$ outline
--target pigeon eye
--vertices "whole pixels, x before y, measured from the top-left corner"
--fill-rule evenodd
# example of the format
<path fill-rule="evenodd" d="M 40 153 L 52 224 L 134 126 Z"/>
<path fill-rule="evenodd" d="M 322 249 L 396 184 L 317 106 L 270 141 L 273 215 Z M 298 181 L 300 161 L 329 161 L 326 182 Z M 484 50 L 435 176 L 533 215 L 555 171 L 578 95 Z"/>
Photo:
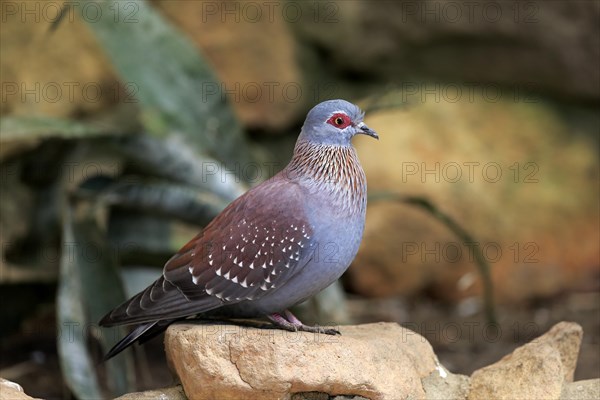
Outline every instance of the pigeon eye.
<path fill-rule="evenodd" d="M 345 128 L 351 124 L 351 120 L 350 119 L 347 115 L 340 113 L 336 113 L 327 120 L 327 123 L 339 129 L 343 129 Z"/>

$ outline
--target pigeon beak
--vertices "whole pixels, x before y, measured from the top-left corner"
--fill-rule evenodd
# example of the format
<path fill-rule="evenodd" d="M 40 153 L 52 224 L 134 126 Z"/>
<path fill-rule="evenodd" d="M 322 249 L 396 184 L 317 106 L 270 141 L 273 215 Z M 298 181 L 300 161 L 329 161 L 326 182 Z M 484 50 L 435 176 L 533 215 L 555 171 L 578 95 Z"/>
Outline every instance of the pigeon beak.
<path fill-rule="evenodd" d="M 373 130 L 368 127 L 364 122 L 360 122 L 360 123 L 356 125 L 357 130 L 357 134 L 364 134 L 372 137 L 378 140 L 379 140 L 379 137 L 377 133 Z"/>

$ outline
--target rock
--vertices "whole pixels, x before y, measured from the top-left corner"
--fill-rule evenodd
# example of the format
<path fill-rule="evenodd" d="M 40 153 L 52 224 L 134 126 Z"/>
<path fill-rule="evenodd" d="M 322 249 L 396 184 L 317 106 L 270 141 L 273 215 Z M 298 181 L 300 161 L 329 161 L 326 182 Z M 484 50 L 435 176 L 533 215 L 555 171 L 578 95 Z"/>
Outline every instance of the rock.
<path fill-rule="evenodd" d="M 560 399 L 564 384 L 572 381 L 582 335 L 582 329 L 578 324 L 567 322 L 561 322 L 553 327 L 549 332 L 529 343 L 520 347 L 494 364 L 475 371 L 471 376 L 471 388 L 467 399 L 513 399 L 517 398 L 534 399 Z"/>
<path fill-rule="evenodd" d="M 563 388 L 560 399 L 563 400 L 591 400 L 600 399 L 600 379 L 590 379 L 566 384 Z"/>
<path fill-rule="evenodd" d="M 424 197 L 461 225 L 480 244 L 479 253 L 490 263 L 496 298 L 499 302 L 515 302 L 552 295 L 586 284 L 597 275 L 600 214 L 597 205 L 600 194 L 599 160 L 592 132 L 573 125 L 552 108 L 537 99 L 516 101 L 505 94 L 496 100 L 476 91 L 471 98 L 467 87 L 461 87 L 462 94 L 455 102 L 437 86 L 423 101 L 419 98 L 411 104 L 405 93 L 395 92 L 387 98 L 380 99 L 382 108 L 367 114 L 366 123 L 380 134 L 380 142 L 376 145 L 357 137 L 355 144 L 368 179 L 370 196 L 383 192 Z M 369 200 L 364 239 L 358 255 L 347 276 L 347 282 L 355 292 L 369 296 L 389 296 L 414 293 L 425 289 L 442 299 L 457 300 L 480 294 L 480 283 L 470 250 L 473 246 L 456 237 L 449 229 L 421 208 L 387 200 Z"/>
<path fill-rule="evenodd" d="M 12 3 L 3 8 L 2 33 L 0 37 L 2 52 L 0 67 L 3 76 L 2 81 L 3 98 L 0 108 L 1 115 L 72 117 L 76 116 L 81 117 L 104 111 L 117 102 L 125 100 L 127 96 L 102 50 L 81 19 L 83 5 L 79 3 L 73 5 L 73 9 L 61 22 L 55 31 L 50 32 L 49 29 L 61 6 L 57 4 L 43 4 Z"/>
<path fill-rule="evenodd" d="M 176 386 L 174 387 L 166 388 L 126 394 L 117 398 L 116 400 L 152 400 L 156 399 L 165 400 L 188 400 L 185 394 L 182 386 Z"/>
<path fill-rule="evenodd" d="M 0 400 L 28 400 L 35 399 L 25 394 L 23 389 L 20 385 L 14 382 L 1 378 L 0 379 Z"/>
<path fill-rule="evenodd" d="M 599 99 L 600 76 L 596 71 L 600 58 L 600 26 L 595 18 L 599 11 L 599 3 L 582 1 L 574 3 L 537 1 L 525 3 L 487 1 L 479 2 L 401 2 L 339 1 L 329 2 L 299 2 L 303 7 L 300 20 L 291 24 L 304 43 L 319 51 L 322 70 L 332 70 L 336 76 L 343 76 L 377 78 L 386 83 L 402 85 L 415 76 L 459 82 L 483 82 L 512 85 L 566 97 L 573 97 L 595 101 Z"/>
<path fill-rule="evenodd" d="M 439 365 L 436 371 L 432 372 L 429 376 L 422 380 L 427 400 L 451 399 L 458 400 L 466 399 L 469 391 L 470 383 L 470 377 L 463 375 L 458 375 L 452 374 L 445 370 L 443 366 Z"/>
<path fill-rule="evenodd" d="M 299 123 L 314 99 L 307 96 L 302 71 L 296 59 L 296 41 L 281 12 L 268 9 L 278 4 L 231 2 L 153 1 L 154 5 L 195 43 L 213 66 L 234 109 L 245 126 L 267 130 L 284 129 Z M 2 24 L 1 46 L 3 51 L 1 60 L 3 100 L 0 109 L 3 115 L 49 116 L 78 118 L 110 110 L 118 102 L 138 102 L 128 96 L 128 92 L 136 92 L 136 82 L 120 82 L 106 56 L 81 18 L 93 21 L 96 17 L 83 4 L 75 3 L 54 31 L 48 31 L 60 8 L 58 4 L 27 6 L 23 2 L 6 6 L 6 17 Z M 133 8 L 115 11 L 115 17 L 134 22 L 137 14 Z M 210 95 L 212 89 L 207 87 L 206 93 L 198 94 L 198 103 L 203 101 L 202 95 Z M 261 13 L 260 18 L 254 18 L 254 11 Z M 30 49 L 24 54 L 23 48 Z"/>
<path fill-rule="evenodd" d="M 170 364 L 179 377 L 188 396 L 191 400 L 220 398 L 235 399 L 257 398 L 266 399 L 288 399 L 295 394 L 320 398 L 318 393 L 325 393 L 330 396 L 361 396 L 369 399 L 426 398 L 422 380 L 433 374 L 448 374 L 438 363 L 430 345 L 423 337 L 394 323 L 379 323 L 356 326 L 340 326 L 341 336 L 331 336 L 301 332 L 292 333 L 274 329 L 262 329 L 232 325 L 176 324 L 169 327 L 165 337 L 166 352 Z"/>
<path fill-rule="evenodd" d="M 308 98 L 302 72 L 296 58 L 296 44 L 294 36 L 287 25 L 279 3 L 248 2 L 238 1 L 219 2 L 162 0 L 153 2 L 170 19 L 190 37 L 210 62 L 221 80 L 224 92 L 244 125 L 253 128 L 273 131 L 287 128 L 301 119 L 312 104 L 312 99 Z"/>

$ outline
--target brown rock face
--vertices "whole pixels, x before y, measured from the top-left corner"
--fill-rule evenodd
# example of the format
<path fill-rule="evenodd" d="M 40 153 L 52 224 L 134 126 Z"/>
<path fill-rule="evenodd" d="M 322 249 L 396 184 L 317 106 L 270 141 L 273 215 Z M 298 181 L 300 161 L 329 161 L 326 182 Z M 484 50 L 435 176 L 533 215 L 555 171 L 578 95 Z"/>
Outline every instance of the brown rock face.
<path fill-rule="evenodd" d="M 0 378 L 0 399 L 13 400 L 36 400 L 29 396 L 24 392 L 22 387 L 18 384 L 2 378 Z"/>
<path fill-rule="evenodd" d="M 572 382 L 575 366 L 583 332 L 580 326 L 574 323 L 562 322 L 553 327 L 550 331 L 537 339 L 519 348 L 496 363 L 476 371 L 471 375 L 471 388 L 468 399 L 513 399 L 517 398 L 534 399 L 559 399 L 565 383 Z"/>
<path fill-rule="evenodd" d="M 310 104 L 307 97 L 301 72 L 295 56 L 296 42 L 282 14 L 282 4 L 273 2 L 269 3 L 234 1 L 220 2 L 208 1 L 182 1 L 163 0 L 153 2 L 158 8 L 193 40 L 210 61 L 222 82 L 223 92 L 234 108 L 243 124 L 250 127 L 271 130 L 289 126 L 290 122 L 300 118 Z M 212 89 L 208 86 L 206 92 L 199 95 L 199 102 L 202 96 L 210 96 Z"/>
<path fill-rule="evenodd" d="M 332 395 L 357 395 L 372 399 L 425 398 L 425 393 L 421 380 L 433 374 L 450 376 L 438 363 L 429 343 L 418 334 L 392 323 L 382 323 L 357 326 L 340 326 L 341 336 L 331 336 L 301 332 L 292 333 L 279 330 L 250 328 L 230 325 L 201 325 L 181 324 L 170 326 L 165 337 L 166 352 L 170 363 L 180 378 L 189 399 L 246 399 L 250 398 L 273 399 L 288 399 L 295 393 L 320 392 Z"/>
<path fill-rule="evenodd" d="M 124 90 L 124 85 L 119 83 L 108 61 L 90 32 L 75 12 L 65 17 L 55 32 L 49 32 L 51 22 L 56 16 L 61 5 L 57 3 L 30 2 L 28 3 L 10 3 L 3 7 L 3 19 L 0 30 L 0 44 L 2 48 L 0 63 L 3 96 L 0 108 L 2 115 L 38 116 L 47 115 L 58 117 L 69 117 L 100 112 L 120 101 L 133 101 Z M 78 4 L 80 14 L 82 5 Z"/>
<path fill-rule="evenodd" d="M 415 333 L 392 323 L 384 323 L 341 327 L 342 336 L 329 336 L 227 325 L 206 325 L 178 324 L 170 326 L 164 339 L 169 362 L 181 380 L 186 394 L 190 399 L 289 399 L 306 400 L 339 398 L 394 399 L 534 399 L 573 400 L 597 398 L 600 380 L 572 382 L 582 336 L 581 326 L 570 322 L 560 322 L 544 335 L 519 348 L 496 363 L 478 370 L 470 377 L 452 374 L 439 364 L 427 341 Z"/>
<path fill-rule="evenodd" d="M 581 285 L 597 274 L 600 237 L 598 229 L 600 218 L 597 202 L 600 195 L 598 169 L 600 164 L 593 140 L 583 135 L 573 135 L 575 129 L 542 101 L 516 101 L 505 96 L 495 100 L 481 93 L 469 98 L 467 88 L 457 102 L 439 93 L 439 86 L 427 98 L 434 99 L 437 93 L 439 101 L 417 101 L 402 108 L 389 108 L 367 113 L 367 124 L 378 132 L 381 139 L 376 147 L 358 138 L 355 144 L 367 177 L 370 195 L 389 191 L 404 196 L 421 196 L 429 200 L 468 231 L 478 243 L 480 254 L 489 262 L 498 300 L 509 302 L 550 295 Z M 413 293 L 428 288 L 444 299 L 457 299 L 479 294 L 478 277 L 470 251 L 474 244 L 463 243 L 438 221 L 421 209 L 397 202 L 369 201 L 363 245 L 348 275 L 349 283 L 360 295 L 379 296 Z M 408 101 L 406 93 L 397 92 L 391 98 L 399 104 Z"/>
<path fill-rule="evenodd" d="M 305 2 L 301 23 L 292 24 L 305 41 L 320 49 L 324 55 L 322 68 L 334 69 L 338 75 L 345 73 L 378 77 L 387 82 L 401 82 L 411 76 L 425 76 L 465 82 L 491 82 L 510 85 L 522 85 L 534 90 L 583 99 L 598 99 L 600 80 L 597 68 L 600 62 L 600 33 L 596 18 L 600 8 L 599 2 L 588 1 L 562 2 L 533 1 L 525 3 L 486 1 L 474 2 L 417 1 L 413 2 L 375 2 L 363 0 L 359 1 Z"/>
<path fill-rule="evenodd" d="M 114 400 L 152 400 L 156 399 L 165 400 L 188 400 L 181 386 L 175 386 L 175 387 L 153 390 L 142 392 L 130 393 L 119 397 Z"/>

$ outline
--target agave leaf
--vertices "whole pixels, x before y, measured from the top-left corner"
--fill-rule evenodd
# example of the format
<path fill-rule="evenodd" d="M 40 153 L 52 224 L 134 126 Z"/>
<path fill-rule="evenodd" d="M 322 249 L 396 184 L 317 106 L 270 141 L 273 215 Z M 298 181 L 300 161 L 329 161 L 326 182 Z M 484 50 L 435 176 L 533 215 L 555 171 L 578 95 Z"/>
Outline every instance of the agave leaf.
<path fill-rule="evenodd" d="M 152 215 L 158 215 L 175 218 L 188 223 L 205 226 L 226 206 L 227 202 L 212 194 L 200 191 L 191 187 L 161 182 L 143 182 L 138 178 L 125 176 L 118 182 L 111 184 L 98 193 L 94 193 L 94 190 L 85 190 L 94 182 L 88 182 L 82 186 L 79 192 L 83 195 L 93 197 L 103 205 L 118 206 L 146 212 Z"/>
<path fill-rule="evenodd" d="M 108 144 L 112 150 L 119 153 L 130 162 L 130 169 L 134 171 L 163 178 L 176 182 L 185 183 L 215 194 L 230 202 L 245 192 L 247 188 L 240 178 L 219 162 L 207 156 L 196 154 L 180 140 L 159 140 L 148 135 L 133 135 L 109 140 Z M 243 165 L 237 162 L 236 166 Z"/>
<path fill-rule="evenodd" d="M 62 235 L 63 251 L 61 256 L 60 275 L 57 298 L 58 350 L 62 372 L 68 387 L 77 397 L 83 399 L 103 397 L 90 352 L 86 344 L 87 340 L 84 333 L 88 325 L 88 321 L 83 302 L 85 295 L 82 285 L 76 249 L 72 246 L 76 242 L 70 210 L 66 209 L 64 218 Z"/>
<path fill-rule="evenodd" d="M 100 10 L 99 18 L 87 22 L 90 29 L 96 36 L 131 95 L 139 100 L 143 125 L 151 134 L 164 137 L 168 134 L 179 133 L 184 137 L 184 141 L 195 148 L 197 152 L 207 154 L 223 162 L 244 162 L 247 158 L 245 143 L 241 128 L 221 89 L 221 85 L 206 62 L 192 42 L 166 20 L 144 0 L 124 2 L 113 0 L 104 1 L 86 0 L 87 4 L 94 2 Z"/>
<path fill-rule="evenodd" d="M 0 162 L 36 147 L 45 139 L 55 138 L 68 139 L 106 135 L 109 133 L 109 127 L 95 124 L 82 123 L 64 119 L 49 117 L 29 117 L 3 116 L 0 120 Z"/>
<path fill-rule="evenodd" d="M 102 135 L 107 135 L 110 131 L 110 127 L 103 126 L 78 122 L 70 120 L 52 117 L 43 117 L 39 116 L 33 117 L 27 117 L 7 116 L 0 119 L 0 130 L 2 142 L 32 139 L 41 139 L 53 137 L 58 137 L 68 139 Z"/>
<path fill-rule="evenodd" d="M 173 228 L 173 221 L 168 218 L 157 215 L 153 215 L 134 209 L 115 206 L 111 208 L 110 213 L 107 236 L 113 248 L 118 249 L 121 265 L 136 265 L 163 266 L 176 249 L 171 240 Z"/>
<path fill-rule="evenodd" d="M 94 219 L 85 216 L 74 224 L 75 242 L 78 249 L 76 253 L 81 278 L 83 293 L 87 294 L 84 300 L 89 321 L 89 326 L 97 328 L 97 323 L 106 313 L 126 299 L 120 275 L 117 266 L 117 254 L 108 243 L 105 233 L 101 231 Z M 106 362 L 108 381 L 111 386 L 112 394 L 117 395 L 123 394 L 133 390 L 134 373 L 132 356 L 130 352 L 126 352 Z M 121 326 L 102 330 L 97 329 L 93 332 L 100 343 L 104 353 L 107 353 L 126 332 Z"/>
<path fill-rule="evenodd" d="M 73 221 L 70 210 L 66 210 L 63 228 L 63 253 L 61 259 L 61 269 L 58 304 L 59 323 L 63 331 L 65 327 L 74 327 L 74 335 L 66 336 L 64 332 L 59 338 L 59 352 L 64 375 L 72 391 L 80 398 L 97 398 L 100 391 L 100 383 L 95 372 L 93 358 L 87 344 L 90 334 L 99 341 L 104 352 L 108 351 L 125 332 L 120 327 L 101 331 L 96 323 L 106 312 L 125 299 L 120 277 L 116 267 L 115 254 L 107 243 L 104 235 L 94 221 L 86 215 Z M 134 377 L 133 362 L 130 353 L 124 353 L 106 363 L 108 381 L 112 394 L 119 395 L 132 390 Z"/>

